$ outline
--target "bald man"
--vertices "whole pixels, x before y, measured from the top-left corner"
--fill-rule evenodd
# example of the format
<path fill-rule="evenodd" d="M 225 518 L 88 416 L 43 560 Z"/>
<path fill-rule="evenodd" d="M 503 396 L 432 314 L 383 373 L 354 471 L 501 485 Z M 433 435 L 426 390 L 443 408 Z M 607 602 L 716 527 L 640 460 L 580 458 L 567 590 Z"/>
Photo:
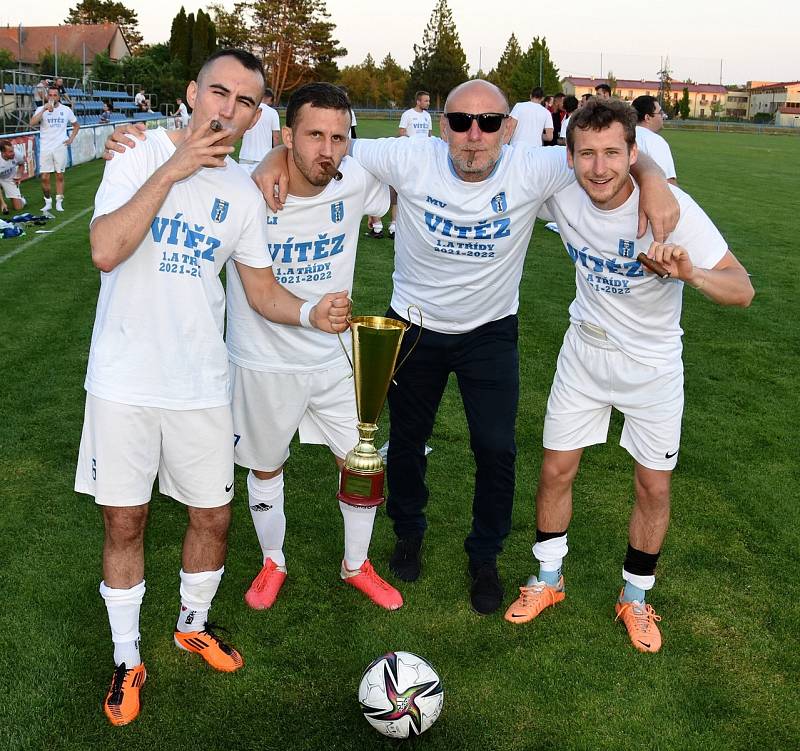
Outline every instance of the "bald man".
<path fill-rule="evenodd" d="M 504 596 L 496 561 L 510 528 L 515 478 L 515 425 L 519 388 L 517 334 L 518 288 L 536 214 L 543 201 L 574 181 L 564 149 L 502 146 L 508 139 L 508 103 L 500 89 L 484 80 L 473 80 L 457 86 L 448 96 L 440 124 L 443 140 L 435 138 L 358 139 L 352 143 L 352 156 L 383 182 L 397 188 L 398 206 L 392 298 L 387 316 L 406 320 L 411 304 L 423 310 L 421 338 L 389 388 L 390 434 L 387 468 L 388 490 L 387 511 L 398 539 L 389 566 L 401 580 L 415 581 L 420 575 L 427 498 L 425 442 L 431 435 L 438 407 L 450 374 L 455 374 L 464 405 L 476 468 L 472 528 L 465 542 L 472 582 L 470 596 L 473 610 L 484 615 L 498 610 Z M 639 170 L 651 200 L 660 194 L 659 208 L 647 215 L 666 214 L 674 205 L 660 171 L 650 162 Z M 277 159 L 270 159 L 252 175 L 269 201 L 274 202 L 272 180 Z M 398 357 L 404 358 L 419 335 L 414 320 Z"/>

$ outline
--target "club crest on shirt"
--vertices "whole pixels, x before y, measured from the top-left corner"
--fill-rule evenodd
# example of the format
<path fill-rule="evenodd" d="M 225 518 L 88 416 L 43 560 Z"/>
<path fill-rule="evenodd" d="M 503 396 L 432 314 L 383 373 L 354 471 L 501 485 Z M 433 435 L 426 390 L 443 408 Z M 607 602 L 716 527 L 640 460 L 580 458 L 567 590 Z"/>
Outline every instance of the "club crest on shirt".
<path fill-rule="evenodd" d="M 504 213 L 507 209 L 506 193 L 502 191 L 492 198 L 491 203 L 492 209 L 497 213 Z"/>
<path fill-rule="evenodd" d="M 334 223 L 338 223 L 342 221 L 344 217 L 344 208 L 343 201 L 333 202 L 330 206 L 331 219 Z"/>
<path fill-rule="evenodd" d="M 211 213 L 212 222 L 221 223 L 226 219 L 229 207 L 229 202 L 218 198 L 215 198 Z"/>
<path fill-rule="evenodd" d="M 619 241 L 618 252 L 620 256 L 628 258 L 633 258 L 635 255 L 635 241 L 631 240 L 626 240 L 620 239 Z"/>

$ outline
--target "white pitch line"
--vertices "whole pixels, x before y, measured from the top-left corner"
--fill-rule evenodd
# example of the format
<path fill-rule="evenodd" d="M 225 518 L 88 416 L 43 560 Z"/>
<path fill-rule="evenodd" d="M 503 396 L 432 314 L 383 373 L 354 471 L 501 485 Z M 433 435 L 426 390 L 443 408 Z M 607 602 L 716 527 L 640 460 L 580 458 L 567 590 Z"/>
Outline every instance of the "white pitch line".
<path fill-rule="evenodd" d="M 50 235 L 38 235 L 27 241 L 12 251 L 0 257 L 0 264 L 4 263 L 25 250 L 48 237 Z M 94 208 L 91 206 L 86 208 L 77 214 L 58 224 L 56 228 L 64 227 L 74 221 L 84 216 Z"/>

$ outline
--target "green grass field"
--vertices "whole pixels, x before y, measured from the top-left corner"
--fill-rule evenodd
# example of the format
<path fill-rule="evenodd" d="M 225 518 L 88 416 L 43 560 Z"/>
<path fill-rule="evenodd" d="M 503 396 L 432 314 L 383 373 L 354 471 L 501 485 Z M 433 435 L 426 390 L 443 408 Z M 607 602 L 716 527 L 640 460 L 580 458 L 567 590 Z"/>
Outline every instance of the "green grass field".
<path fill-rule="evenodd" d="M 407 605 L 396 613 L 381 612 L 338 579 L 343 536 L 331 460 L 322 448 L 295 446 L 287 471 L 288 582 L 271 612 L 252 612 L 241 599 L 261 560 L 246 505 L 244 473 L 238 472 L 227 571 L 212 613 L 245 657 L 246 667 L 235 675 L 217 674 L 172 644 L 185 513 L 178 503 L 154 496 L 146 545 L 148 590 L 142 612 L 142 650 L 149 674 L 140 719 L 124 729 L 109 726 L 100 708 L 113 667 L 105 609 L 100 596 L 102 526 L 93 501 L 72 491 L 84 401 L 83 382 L 100 276 L 90 263 L 87 227 L 103 164 L 92 163 L 68 171 L 66 212 L 50 225 L 55 234 L 0 241 L 0 381 L 2 385 L 0 607 L 0 749 L 396 749 L 361 718 L 356 691 L 363 667 L 384 651 L 403 648 L 429 658 L 445 685 L 444 711 L 438 723 L 408 749 L 788 749 L 800 746 L 800 583 L 800 514 L 797 489 L 798 285 L 793 271 L 800 139 L 753 135 L 669 132 L 681 183 L 705 208 L 753 276 L 756 297 L 750 310 L 722 309 L 687 289 L 684 312 L 687 403 L 681 457 L 674 479 L 672 523 L 650 601 L 663 616 L 664 649 L 657 655 L 639 655 L 613 617 L 632 499 L 632 460 L 617 444 L 621 422 L 614 419 L 609 444 L 587 450 L 578 480 L 566 571 L 568 599 L 527 626 L 513 628 L 498 614 L 483 619 L 470 611 L 462 541 L 469 528 L 473 467 L 460 398 L 451 384 L 440 411 L 429 460 L 431 496 L 423 578 L 401 588 Z M 508 602 L 532 569 L 533 497 L 538 473 L 544 407 L 573 292 L 575 272 L 557 237 L 536 226 L 521 291 L 522 398 L 518 423 L 518 481 L 513 530 L 499 563 Z M 392 242 L 365 240 L 361 246 L 353 301 L 357 314 L 382 314 L 391 295 Z M 380 510 L 370 556 L 383 573 L 394 541 L 385 513 Z M 397 124 L 362 121 L 360 136 L 392 133 Z M 39 188 L 32 180 L 23 187 L 35 211 L 41 205 Z"/>

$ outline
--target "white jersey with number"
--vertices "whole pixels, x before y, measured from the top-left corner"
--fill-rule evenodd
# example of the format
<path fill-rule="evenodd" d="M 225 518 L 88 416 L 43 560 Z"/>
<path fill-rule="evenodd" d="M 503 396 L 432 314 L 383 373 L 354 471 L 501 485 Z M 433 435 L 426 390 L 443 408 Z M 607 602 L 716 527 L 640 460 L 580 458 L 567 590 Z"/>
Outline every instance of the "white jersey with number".
<path fill-rule="evenodd" d="M 423 310 L 423 326 L 442 333 L 463 333 L 517 312 L 519 299 L 518 288 L 536 214 L 543 201 L 575 180 L 567 165 L 565 149 L 558 147 L 543 149 L 504 147 L 499 161 L 491 175 L 481 182 L 468 183 L 457 177 L 450 160 L 447 143 L 438 138 L 399 138 L 373 140 L 359 139 L 353 143 L 353 155 L 372 173 L 398 191 L 392 307 L 403 314 L 409 305 L 417 305 Z"/>
<path fill-rule="evenodd" d="M 642 126 L 636 126 L 636 142 L 639 150 L 653 159 L 665 174 L 666 179 L 677 178 L 673 159 L 669 145 L 663 137 Z"/>
<path fill-rule="evenodd" d="M 399 127 L 405 129 L 405 135 L 411 137 L 428 137 L 432 129 L 432 122 L 430 114 L 426 111 L 418 112 L 414 107 L 405 111 L 401 117 Z"/>
<path fill-rule="evenodd" d="M 85 387 L 98 398 L 134 405 L 179 410 L 226 406 L 230 401 L 227 351 L 223 340 L 225 296 L 218 274 L 226 260 L 231 257 L 251 267 L 267 267 L 272 263 L 266 250 L 266 208 L 260 192 L 244 171 L 230 157 L 223 168 L 204 168 L 173 185 L 135 252 L 110 272 L 102 274 Z M 164 129 L 148 130 L 147 139 L 106 163 L 104 176 L 95 199 L 94 220 L 125 205 L 155 171 L 175 153 L 175 147 Z"/>
<path fill-rule="evenodd" d="M 274 213 L 268 210 L 266 220 L 268 247 L 276 280 L 299 298 L 315 301 L 328 292 L 347 290 L 352 293 L 356 253 L 361 219 L 364 214 L 383 215 L 389 208 L 389 190 L 350 157 L 345 157 L 339 168 L 344 178 L 340 181 L 332 180 L 319 195 L 303 198 L 289 195 L 283 210 Z M 248 305 L 240 279 L 232 263 L 227 266 L 227 344 L 231 361 L 244 368 L 263 371 L 294 372 L 328 369 L 345 360 L 338 336 L 316 330 L 273 323 L 256 314 Z M 349 349 L 349 334 L 342 336 Z"/>
<path fill-rule="evenodd" d="M 280 131 L 280 121 L 278 112 L 262 102 L 259 106 L 261 115 L 257 123 L 243 134 L 239 158 L 259 163 L 273 147 L 273 131 Z"/>
<path fill-rule="evenodd" d="M 639 190 L 637 186 L 622 207 L 607 211 L 598 209 L 576 182 L 557 194 L 547 204 L 557 221 L 563 243 L 576 268 L 576 296 L 569 309 L 570 321 L 574 323 L 587 322 L 605 330 L 609 341 L 635 361 L 655 367 L 679 365 L 682 352 L 680 319 L 682 303 L 683 282 L 676 279 L 662 279 L 642 267 L 636 256 L 641 252 L 647 253 L 653 238 L 650 226 L 644 237 L 637 239 Z M 680 206 L 680 219 L 668 242 L 680 245 L 688 251 L 693 264 L 702 268 L 713 268 L 728 251 L 727 243 L 708 217 L 692 198 L 675 186 L 669 185 Z"/>
<path fill-rule="evenodd" d="M 63 104 L 58 104 L 51 113 L 45 106 L 41 106 L 36 110 L 35 115 L 42 113 L 42 118 L 40 122 L 40 153 L 51 153 L 56 151 L 64 144 L 68 137 L 67 132 L 69 125 L 75 123 L 77 119 L 72 110 Z"/>
<path fill-rule="evenodd" d="M 529 101 L 515 104 L 510 114 L 517 122 L 510 144 L 517 146 L 526 145 L 539 147 L 543 145 L 543 131 L 548 128 L 553 129 L 552 115 L 544 106 L 535 102 Z"/>

